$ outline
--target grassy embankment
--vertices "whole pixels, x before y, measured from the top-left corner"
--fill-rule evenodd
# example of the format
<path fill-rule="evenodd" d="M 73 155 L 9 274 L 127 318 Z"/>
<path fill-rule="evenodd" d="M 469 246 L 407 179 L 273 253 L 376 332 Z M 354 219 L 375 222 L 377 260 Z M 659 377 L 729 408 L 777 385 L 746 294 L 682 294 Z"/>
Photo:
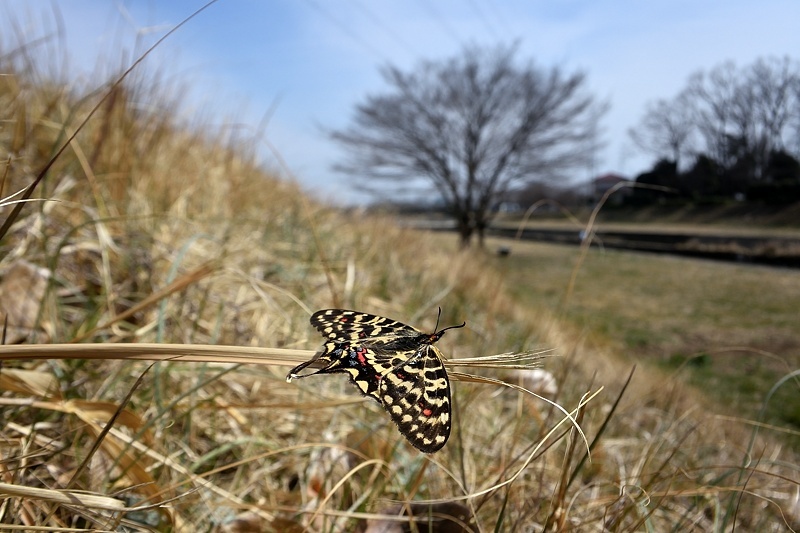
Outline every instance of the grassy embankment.
<path fill-rule="evenodd" d="M 13 223 L 0 242 L 3 306 L 16 336 L 28 344 L 82 342 L 80 358 L 65 348 L 53 348 L 47 360 L 27 361 L 14 346 L 2 347 L 0 523 L 7 525 L 114 529 L 121 526 L 201 531 L 222 524 L 281 531 L 351 531 L 367 520 L 398 511 L 393 502 L 440 500 L 443 504 L 415 504 L 424 521 L 456 513 L 475 530 L 574 529 L 710 531 L 731 528 L 778 532 L 797 519 L 798 456 L 771 435 L 739 421 L 721 420 L 676 379 L 668 380 L 640 366 L 631 387 L 622 389 L 630 364 L 611 356 L 616 347 L 597 345 L 548 303 L 511 298 L 522 286 L 481 253 L 455 253 L 455 242 L 441 246 L 441 237 L 399 230 L 388 220 L 347 217 L 305 198 L 296 186 L 265 173 L 257 163 L 258 141 L 176 119 L 181 105 L 158 76 L 137 71 L 121 85 L 94 91 L 49 81 L 39 69 L 44 57 L 24 42 L 15 53 L 0 52 L 0 100 L 3 197 L 26 186 L 97 105 L 97 111 L 55 161 Z M 330 306 L 353 307 L 391 316 L 431 330 L 440 305 L 446 326 L 466 319 L 469 329 L 450 332 L 440 347 L 452 358 L 547 347 L 560 355 L 542 362 L 558 379 L 558 401 L 572 410 L 587 391 L 605 389 L 580 412 L 579 421 L 593 447 L 592 462 L 583 462 L 584 442 L 569 431 L 561 413 L 529 395 L 493 384 L 454 382 L 454 433 L 448 445 L 434 456 L 424 456 L 406 444 L 378 406 L 358 397 L 342 375 L 285 383 L 285 375 L 294 358 L 271 348 L 316 348 L 321 341 L 307 323 L 309 311 Z M 132 343 L 146 342 L 233 346 L 260 357 L 259 364 L 237 365 L 239 350 L 203 364 L 169 360 L 154 366 L 127 357 Z M 463 370 L 533 386 L 524 371 L 459 367 Z M 614 294 L 608 286 L 594 296 L 600 301 Z M 552 284 L 555 299 L 565 288 Z"/>
<path fill-rule="evenodd" d="M 753 419 L 763 416 L 763 421 L 788 430 L 789 441 L 796 443 L 800 425 L 800 397 L 796 383 L 779 388 L 766 403 L 769 390 L 783 377 L 800 367 L 800 331 L 797 318 L 800 307 L 800 275 L 798 271 L 620 251 L 591 249 L 573 281 L 572 265 L 578 263 L 581 252 L 577 247 L 511 241 L 496 241 L 513 248 L 512 256 L 495 262 L 503 273 L 512 294 L 524 305 L 542 305 L 558 313 L 559 318 L 626 361 L 657 365 L 668 371 L 674 371 L 709 396 L 721 411 Z"/>

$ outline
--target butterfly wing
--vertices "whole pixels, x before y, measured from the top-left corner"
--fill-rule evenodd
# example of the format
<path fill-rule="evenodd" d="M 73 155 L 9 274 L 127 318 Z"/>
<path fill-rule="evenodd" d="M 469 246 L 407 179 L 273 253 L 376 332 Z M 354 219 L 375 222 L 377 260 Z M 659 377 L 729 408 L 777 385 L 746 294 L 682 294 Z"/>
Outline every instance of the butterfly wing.
<path fill-rule="evenodd" d="M 366 313 L 342 309 L 328 309 L 315 312 L 310 319 L 311 324 L 327 339 L 321 352 L 312 359 L 293 368 L 287 376 L 287 380 L 323 373 L 347 372 L 362 392 L 374 396 L 376 400 L 380 401 L 376 393 L 364 385 L 375 380 L 356 378 L 355 373 L 371 370 L 360 363 L 368 351 L 361 352 L 362 347 L 369 351 L 373 365 L 383 357 L 370 348 L 381 346 L 387 347 L 380 354 L 413 350 L 417 345 L 413 340 L 422 335 L 419 330 L 395 320 Z M 301 376 L 300 372 L 313 364 L 317 370 Z"/>
<path fill-rule="evenodd" d="M 417 448 L 426 453 L 438 451 L 447 441 L 451 432 L 450 388 L 441 353 L 433 344 L 438 336 L 424 334 L 415 328 L 388 318 L 350 310 L 331 309 L 315 312 L 310 322 L 327 338 L 322 354 L 292 370 L 287 378 L 304 377 L 316 374 L 346 373 L 361 392 L 375 400 L 387 411 L 401 433 Z M 299 371 L 315 362 L 319 362 L 323 368 L 300 377 Z"/>
<path fill-rule="evenodd" d="M 383 375 L 378 388 L 379 400 L 397 426 L 400 432 L 419 450 L 426 453 L 434 453 L 444 446 L 448 439 L 451 431 L 450 394 L 449 382 L 439 349 L 432 345 L 423 345 L 406 361 L 393 366 Z"/>
<path fill-rule="evenodd" d="M 395 320 L 356 311 L 337 309 L 328 309 L 315 312 L 311 317 L 310 322 L 325 338 L 334 343 L 342 343 L 363 340 L 369 338 L 378 340 L 382 337 L 417 336 L 421 334 L 419 330 Z"/>
<path fill-rule="evenodd" d="M 364 394 L 375 400 L 386 410 L 401 433 L 417 448 L 426 453 L 438 451 L 448 440 L 451 428 L 449 381 L 438 349 L 432 345 L 423 345 L 414 350 L 403 352 L 383 350 L 381 345 L 369 347 L 362 345 L 350 346 L 340 343 L 332 355 L 331 364 L 316 373 L 347 373 L 353 383 Z"/>

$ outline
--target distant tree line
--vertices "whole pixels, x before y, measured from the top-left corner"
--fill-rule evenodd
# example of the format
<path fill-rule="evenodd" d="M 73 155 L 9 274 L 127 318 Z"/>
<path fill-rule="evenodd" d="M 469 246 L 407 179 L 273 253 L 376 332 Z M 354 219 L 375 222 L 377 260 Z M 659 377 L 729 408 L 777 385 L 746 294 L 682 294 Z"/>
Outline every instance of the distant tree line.
<path fill-rule="evenodd" d="M 665 193 L 637 188 L 630 201 L 640 204 L 661 201 L 722 202 L 735 199 L 774 204 L 800 202 L 800 64 L 788 57 L 761 59 L 739 69 L 732 61 L 721 64 L 707 73 L 701 71 L 691 75 L 686 86 L 675 98 L 651 102 L 638 125 L 628 132 L 639 147 L 659 159 L 651 170 L 638 176 L 636 182 L 668 187 L 675 192 Z"/>

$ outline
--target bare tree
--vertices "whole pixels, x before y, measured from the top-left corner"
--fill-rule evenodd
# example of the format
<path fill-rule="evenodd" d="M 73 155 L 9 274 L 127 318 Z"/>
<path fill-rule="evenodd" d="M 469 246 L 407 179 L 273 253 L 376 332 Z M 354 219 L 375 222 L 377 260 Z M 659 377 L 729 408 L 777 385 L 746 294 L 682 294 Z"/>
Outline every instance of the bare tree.
<path fill-rule="evenodd" d="M 692 145 L 693 137 L 696 128 L 689 99 L 686 93 L 682 93 L 672 100 L 659 100 L 648 105 L 646 112 L 637 126 L 628 130 L 629 137 L 643 150 L 651 153 L 658 159 L 669 159 L 679 166 L 682 156 L 686 154 Z"/>
<path fill-rule="evenodd" d="M 729 61 L 712 69 L 708 75 L 699 71 L 690 76 L 686 93 L 691 100 L 695 120 L 698 128 L 705 141 L 705 148 L 712 158 L 726 167 L 731 167 L 736 158 L 734 148 L 737 144 L 735 139 L 741 139 L 747 118 L 746 111 L 741 107 L 744 102 L 739 85 L 739 76 L 735 64 Z"/>
<path fill-rule="evenodd" d="M 800 115 L 800 71 L 797 64 L 786 58 L 781 59 L 772 58 L 757 60 L 748 70 L 745 81 L 748 98 L 749 108 L 754 118 L 750 121 L 751 128 L 748 132 L 748 136 L 751 140 L 750 148 L 756 163 L 757 177 L 762 178 L 773 153 L 785 150 L 790 144 L 792 120 Z"/>
<path fill-rule="evenodd" d="M 681 155 L 705 155 L 697 161 L 699 166 L 683 177 L 718 181 L 716 186 L 709 188 L 708 184 L 693 184 L 697 191 L 705 190 L 725 194 L 744 191 L 758 181 L 771 179 L 773 159 L 781 154 L 797 157 L 800 152 L 800 64 L 787 57 L 760 59 L 742 68 L 729 61 L 716 66 L 707 72 L 699 71 L 690 76 L 686 87 L 674 100 L 661 100 L 649 105 L 640 123 L 628 133 L 641 148 L 657 156 L 678 162 Z M 697 172 L 698 167 L 710 172 Z"/>
<path fill-rule="evenodd" d="M 790 142 L 792 122 L 800 113 L 800 67 L 788 58 L 760 59 L 739 71 L 731 61 L 715 67 L 707 76 L 701 72 L 694 74 L 690 79 L 687 92 L 692 100 L 696 123 L 704 138 L 707 152 L 727 169 L 745 158 L 751 160 L 753 178 L 757 179 L 761 177 L 772 153 L 784 149 Z"/>
<path fill-rule="evenodd" d="M 344 130 L 331 132 L 331 137 L 347 150 L 348 158 L 338 169 L 367 179 L 372 187 L 380 180 L 387 187 L 399 190 L 420 179 L 439 192 L 456 222 L 463 246 L 468 245 L 476 232 L 482 246 L 485 229 L 491 221 L 493 204 L 512 186 L 539 178 L 557 179 L 566 170 L 587 162 L 596 146 L 596 126 L 606 107 L 597 103 L 587 90 L 585 76 L 580 73 L 565 75 L 556 67 L 546 71 L 530 65 L 519 67 L 514 64 L 514 47 L 483 50 L 468 47 L 457 57 L 443 61 L 426 61 L 409 73 L 390 66 L 383 69 L 382 74 L 390 89 L 386 93 L 369 97 L 357 107 L 351 125 Z"/>

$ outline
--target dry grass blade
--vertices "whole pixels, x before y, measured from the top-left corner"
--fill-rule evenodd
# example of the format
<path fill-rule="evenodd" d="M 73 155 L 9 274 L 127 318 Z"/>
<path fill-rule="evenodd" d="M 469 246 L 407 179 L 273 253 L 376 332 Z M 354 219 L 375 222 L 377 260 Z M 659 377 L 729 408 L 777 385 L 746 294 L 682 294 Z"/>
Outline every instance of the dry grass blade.
<path fill-rule="evenodd" d="M 208 263 L 197 268 L 191 272 L 181 276 L 166 287 L 157 291 L 122 313 L 118 314 L 102 324 L 83 333 L 74 338 L 73 342 L 78 343 L 93 336 L 98 332 L 106 330 L 114 324 L 124 320 L 159 302 L 173 293 L 179 292 L 203 279 L 213 273 L 215 268 L 213 263 Z"/>
<path fill-rule="evenodd" d="M 624 395 L 630 384 L 637 366 L 634 365 L 629 374 L 620 391 L 617 395 L 608 412 L 596 433 L 594 438 L 588 448 L 586 454 L 583 455 L 573 471 L 567 483 L 567 487 L 572 484 L 586 462 L 590 457 L 591 451 L 594 450 L 599 443 L 612 420 L 617 410 Z"/>
<path fill-rule="evenodd" d="M 140 374 L 136 381 L 119 404 L 114 406 L 113 409 L 101 415 L 108 415 L 105 423 L 97 434 L 94 442 L 66 485 L 67 489 L 73 487 L 79 480 L 82 473 L 87 469 L 95 453 L 103 446 L 114 445 L 105 441 L 106 436 L 120 417 L 126 415 L 132 419 L 134 414 L 127 412 L 126 408 L 136 390 L 141 384 L 145 376 L 152 366 L 151 364 Z M 129 459 L 122 449 L 118 449 L 110 456 L 120 458 L 123 467 L 127 472 L 131 469 L 137 469 L 139 474 L 138 478 L 144 484 L 146 489 L 154 481 L 135 460 L 130 460 L 127 465 L 125 459 Z M 87 416 L 85 419 L 89 427 L 92 427 L 91 421 L 98 415 L 94 413 L 90 420 Z"/>
<path fill-rule="evenodd" d="M 299 362 L 305 362 L 318 353 L 308 350 L 230 346 L 175 344 L 136 343 L 138 344 L 76 344 L 10 345 L 0 346 L 0 361 L 6 360 L 31 359 L 35 360 L 52 359 L 125 360 L 150 361 L 180 361 L 184 362 L 294 366 Z M 546 352 L 525 352 L 504 354 L 474 358 L 445 360 L 446 367 L 472 367 L 500 369 L 530 369 L 536 366 L 530 363 L 541 360 Z M 499 380 L 455 372 L 450 372 L 450 377 L 457 381 L 466 381 L 506 386 L 524 391 L 526 390 Z M 551 404 L 550 400 L 536 396 Z"/>
<path fill-rule="evenodd" d="M 0 482 L 0 495 L 7 497 L 32 499 L 67 505 L 76 505 L 90 509 L 124 512 L 135 510 L 126 507 L 122 501 L 106 496 L 86 493 L 81 491 L 46 489 L 9 484 Z"/>
<path fill-rule="evenodd" d="M 660 186 L 630 182 L 619 182 L 606 191 L 593 209 L 588 220 L 580 246 L 580 256 L 576 261 L 568 284 L 565 291 L 563 301 L 564 306 L 568 305 L 573 294 L 576 281 L 582 265 L 585 260 L 592 242 L 595 237 L 594 228 L 598 215 L 610 197 L 620 189 L 630 187 L 658 190 L 668 192 L 672 189 Z"/>
<path fill-rule="evenodd" d="M 573 411 L 565 412 L 565 416 L 556 423 L 539 441 L 531 450 L 518 469 L 509 477 L 486 488 L 470 492 L 463 496 L 454 497 L 450 499 L 421 500 L 420 503 L 441 503 L 467 500 L 494 493 L 501 489 L 514 483 L 523 473 L 537 456 L 542 447 L 556 435 L 560 427 L 566 423 L 570 423 L 583 437 L 587 445 L 583 432 L 576 422 L 575 417 L 579 412 L 583 408 L 597 396 L 603 390 L 601 389 L 591 394 L 585 395 Z M 552 402 L 518 386 L 489 379 L 488 383 L 495 383 L 525 392 L 549 403 Z M 461 380 L 466 382 L 483 379 L 479 376 L 461 375 Z M 556 405 L 560 409 L 564 409 L 560 406 Z"/>
<path fill-rule="evenodd" d="M 460 373 L 451 373 L 450 376 L 455 378 L 460 381 L 477 383 L 492 384 L 498 386 L 510 388 L 532 396 L 542 401 L 547 403 L 558 410 L 570 421 L 581 436 L 585 444 L 588 453 L 590 450 L 590 445 L 582 429 L 574 417 L 574 413 L 578 412 L 577 409 L 572 413 L 568 412 L 560 405 L 556 402 L 518 385 L 501 380 L 482 376 Z M 603 389 L 601 386 L 598 390 L 591 394 L 587 393 L 578 405 L 583 406 L 600 393 Z"/>
<path fill-rule="evenodd" d="M 40 345 L 10 345 L 0 346 L 0 361 L 31 359 L 39 360 L 48 359 L 124 360 L 149 361 L 176 361 L 205 363 L 280 365 L 295 365 L 313 356 L 316 352 L 304 350 L 269 348 L 252 348 L 233 346 L 193 345 L 141 343 L 139 344 L 62 344 Z"/>
<path fill-rule="evenodd" d="M 5 391 L 13 392 L 24 395 L 35 396 L 60 397 L 60 393 L 58 381 L 55 376 L 48 372 L 9 368 L 0 368 L 0 390 Z"/>
<path fill-rule="evenodd" d="M 56 161 L 72 143 L 94 114 L 98 111 L 108 98 L 115 94 L 114 89 L 122 84 L 126 77 L 155 49 L 167 38 L 198 14 L 218 0 L 210 0 L 209 2 L 197 10 L 174 27 L 135 60 L 131 66 L 122 74 L 114 82 L 71 135 L 64 141 L 56 152 L 38 173 L 35 178 L 24 191 L 21 200 L 28 200 Z M 24 206 L 24 201 L 15 205 L 13 209 L 0 228 L 0 240 L 4 237 Z M 4 256 L 0 255 L 0 259 Z"/>
<path fill-rule="evenodd" d="M 258 514 L 266 520 L 273 520 L 273 515 L 256 505 L 250 504 L 235 493 L 226 490 L 207 478 L 229 471 L 234 471 L 239 467 L 274 455 L 276 452 L 269 452 L 244 460 L 225 465 L 219 468 L 206 472 L 201 475 L 194 472 L 189 468 L 172 458 L 159 453 L 154 449 L 131 437 L 115 430 L 111 430 L 115 437 L 138 452 L 152 460 L 154 464 L 162 464 L 184 477 L 181 481 L 152 492 L 152 498 L 163 503 L 179 498 L 188 496 L 192 490 L 170 499 L 165 499 L 164 495 L 169 494 L 186 485 L 193 485 L 211 492 L 241 508 L 245 508 Z M 148 505 L 147 507 L 155 507 L 155 505 Z"/>
<path fill-rule="evenodd" d="M 496 369 L 515 369 L 526 370 L 536 368 L 541 365 L 542 361 L 548 357 L 553 357 L 553 350 L 547 349 L 521 352 L 510 352 L 487 356 L 481 356 L 468 358 L 450 359 L 443 361 L 447 367 L 472 367 Z"/>

